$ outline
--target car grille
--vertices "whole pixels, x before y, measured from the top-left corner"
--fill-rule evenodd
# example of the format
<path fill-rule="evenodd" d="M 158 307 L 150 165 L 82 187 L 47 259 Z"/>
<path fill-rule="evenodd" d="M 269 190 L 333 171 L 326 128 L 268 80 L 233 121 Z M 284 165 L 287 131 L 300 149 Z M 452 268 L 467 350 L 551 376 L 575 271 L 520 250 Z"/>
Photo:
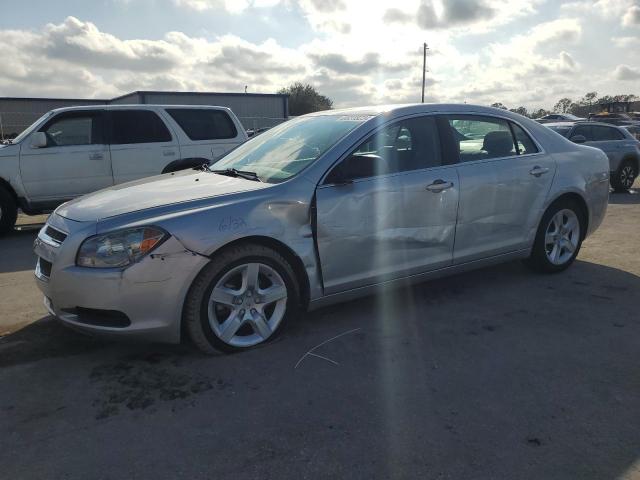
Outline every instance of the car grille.
<path fill-rule="evenodd" d="M 38 261 L 38 270 L 41 275 L 49 279 L 51 275 L 52 263 L 43 259 L 44 258 L 39 258 Z"/>
<path fill-rule="evenodd" d="M 54 228 L 50 226 L 47 226 L 44 233 L 53 240 L 59 244 L 61 244 L 67 238 L 67 234 Z"/>

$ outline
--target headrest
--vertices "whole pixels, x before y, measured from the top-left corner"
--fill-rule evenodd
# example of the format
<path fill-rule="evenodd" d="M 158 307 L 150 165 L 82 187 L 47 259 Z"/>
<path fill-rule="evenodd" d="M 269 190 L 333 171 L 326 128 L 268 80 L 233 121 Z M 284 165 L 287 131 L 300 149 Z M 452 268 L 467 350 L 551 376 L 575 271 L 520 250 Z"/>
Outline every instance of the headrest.
<path fill-rule="evenodd" d="M 496 156 L 501 156 L 509 154 L 514 148 L 513 138 L 510 131 L 493 131 L 486 134 L 484 140 L 482 149 L 486 151 L 491 155 Z"/>

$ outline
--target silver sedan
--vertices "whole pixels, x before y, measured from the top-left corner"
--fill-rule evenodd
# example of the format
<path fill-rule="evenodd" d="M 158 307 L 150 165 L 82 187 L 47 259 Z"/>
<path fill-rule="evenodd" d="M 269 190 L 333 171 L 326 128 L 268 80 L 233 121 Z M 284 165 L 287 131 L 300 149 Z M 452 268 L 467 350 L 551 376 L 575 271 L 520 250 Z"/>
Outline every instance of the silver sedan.
<path fill-rule="evenodd" d="M 603 151 L 575 144 L 535 122 L 503 110 L 466 105 L 409 105 L 318 112 L 288 121 L 246 142 L 210 167 L 158 176 L 106 189 L 62 205 L 50 217 L 36 239 L 36 278 L 49 311 L 66 325 L 91 334 L 176 342 L 185 334 L 204 352 L 243 350 L 271 339 L 302 311 L 374 293 L 385 287 L 399 286 L 520 258 L 535 270 L 552 273 L 566 269 L 575 260 L 583 240 L 599 226 L 605 214 L 608 199 L 609 163 Z"/>

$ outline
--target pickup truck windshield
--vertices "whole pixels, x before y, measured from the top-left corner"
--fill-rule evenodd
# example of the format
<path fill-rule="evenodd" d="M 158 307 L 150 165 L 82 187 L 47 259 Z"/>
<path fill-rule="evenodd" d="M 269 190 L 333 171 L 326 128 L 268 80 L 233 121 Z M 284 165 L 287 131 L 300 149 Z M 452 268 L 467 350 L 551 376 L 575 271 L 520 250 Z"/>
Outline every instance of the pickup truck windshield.
<path fill-rule="evenodd" d="M 234 170 L 254 172 L 261 181 L 272 183 L 279 183 L 297 174 L 317 159 L 345 135 L 371 117 L 364 115 L 320 115 L 322 116 L 304 117 L 290 120 L 257 136 L 243 144 L 212 165 L 213 170 Z"/>

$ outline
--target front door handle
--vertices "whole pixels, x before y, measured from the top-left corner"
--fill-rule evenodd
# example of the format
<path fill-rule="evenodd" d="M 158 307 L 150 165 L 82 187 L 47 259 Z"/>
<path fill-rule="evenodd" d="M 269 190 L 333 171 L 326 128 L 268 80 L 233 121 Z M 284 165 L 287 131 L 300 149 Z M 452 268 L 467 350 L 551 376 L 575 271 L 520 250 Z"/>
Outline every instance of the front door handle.
<path fill-rule="evenodd" d="M 451 182 L 446 182 L 442 179 L 438 179 L 426 187 L 427 190 L 435 193 L 439 193 L 453 187 L 453 183 Z"/>
<path fill-rule="evenodd" d="M 549 168 L 545 167 L 535 166 L 529 173 L 534 176 L 536 177 L 540 177 L 540 176 L 549 172 Z"/>
<path fill-rule="evenodd" d="M 92 160 L 103 160 L 104 157 L 102 153 L 93 153 L 89 155 L 89 159 Z"/>

